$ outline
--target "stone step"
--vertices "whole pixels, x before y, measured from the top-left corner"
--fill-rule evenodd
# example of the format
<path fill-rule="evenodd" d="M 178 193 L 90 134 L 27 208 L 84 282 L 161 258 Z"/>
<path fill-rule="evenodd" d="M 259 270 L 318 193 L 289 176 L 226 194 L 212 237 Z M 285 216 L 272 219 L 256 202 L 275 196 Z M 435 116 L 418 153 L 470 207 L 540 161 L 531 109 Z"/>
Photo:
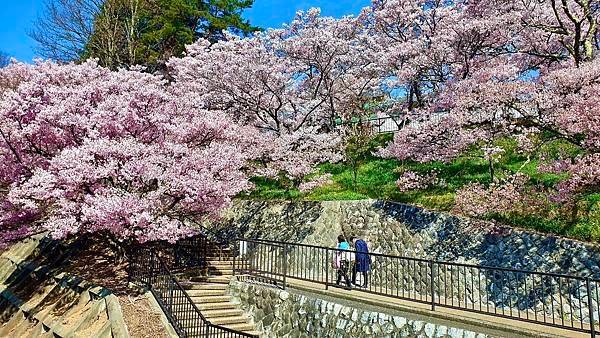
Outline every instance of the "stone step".
<path fill-rule="evenodd" d="M 228 257 L 211 256 L 207 256 L 206 258 L 206 262 L 209 264 L 217 262 L 226 262 L 233 263 L 233 260 Z M 237 262 L 236 263 L 237 265 Z"/>
<path fill-rule="evenodd" d="M 213 249 L 217 248 L 229 251 L 231 251 L 231 248 L 226 245 L 224 246 L 222 246 L 218 244 L 210 244 L 210 242 L 207 246 L 207 249 Z"/>
<path fill-rule="evenodd" d="M 209 251 L 204 254 L 207 260 L 223 260 L 232 259 L 232 257 L 231 253 L 227 252 L 211 251 Z"/>
<path fill-rule="evenodd" d="M 194 303 L 198 304 L 213 303 L 230 302 L 232 298 L 231 296 L 219 295 L 221 296 L 210 296 L 194 297 L 190 297 Z"/>
<path fill-rule="evenodd" d="M 247 333 L 252 332 L 256 332 L 256 329 L 254 325 L 250 323 L 239 323 L 237 324 L 225 324 L 221 326 L 223 326 L 230 329 L 238 331 L 242 331 Z"/>
<path fill-rule="evenodd" d="M 227 310 L 236 309 L 236 307 L 233 303 L 227 302 L 223 302 L 219 303 L 195 303 L 195 304 L 202 313 L 204 313 L 203 311 L 223 310 Z"/>
<path fill-rule="evenodd" d="M 232 268 L 233 266 L 233 261 L 221 261 L 215 260 L 213 261 L 207 261 L 208 268 L 209 267 L 221 267 Z"/>
<path fill-rule="evenodd" d="M 185 290 L 226 290 L 227 288 L 227 284 L 206 283 L 200 282 L 182 282 L 181 284 Z"/>
<path fill-rule="evenodd" d="M 240 316 L 244 314 L 244 311 L 236 308 L 233 308 L 229 309 L 207 310 L 201 310 L 202 314 L 208 319 L 212 321 L 211 319 L 213 318 L 222 317 L 231 317 Z"/>
<path fill-rule="evenodd" d="M 234 254 L 229 250 L 225 249 L 221 251 L 216 249 L 214 250 L 210 250 L 206 251 L 207 254 L 219 257 L 233 257 Z"/>
<path fill-rule="evenodd" d="M 209 264 L 208 268 L 208 272 L 211 273 L 218 273 L 222 275 L 233 275 L 233 267 L 229 266 L 210 266 Z"/>
<path fill-rule="evenodd" d="M 209 247 L 202 251 L 204 253 L 218 255 L 231 255 L 231 249 L 227 248 L 222 248 L 222 249 L 214 247 Z"/>
<path fill-rule="evenodd" d="M 201 266 L 195 267 L 188 269 L 184 272 L 179 274 L 186 275 L 190 275 L 191 272 L 198 273 L 205 271 L 223 271 L 232 272 L 234 266 L 232 262 L 212 261 L 207 263 L 205 266 Z M 236 267 L 238 268 L 241 266 L 236 263 Z"/>
<path fill-rule="evenodd" d="M 233 260 L 233 256 L 227 255 L 223 256 L 219 256 L 213 257 L 207 256 L 207 259 L 206 257 L 207 262 L 230 262 L 232 263 L 234 259 Z M 239 258 L 235 260 L 239 262 Z"/>
<path fill-rule="evenodd" d="M 208 275 L 204 277 L 211 278 L 216 278 L 227 279 L 227 283 L 229 283 L 229 282 L 233 276 L 233 272 L 231 271 L 222 271 L 224 272 L 218 271 L 209 271 Z M 201 277 L 203 276 L 199 276 L 197 277 Z"/>
<path fill-rule="evenodd" d="M 218 256 L 231 256 L 233 255 L 231 249 L 226 248 L 221 250 L 216 248 L 210 248 L 202 252 L 209 254 L 212 254 Z"/>
<path fill-rule="evenodd" d="M 195 298 L 193 297 L 214 296 L 219 296 L 224 295 L 226 294 L 226 290 L 220 289 L 189 289 L 191 290 L 186 290 L 186 291 L 190 297 Z"/>
<path fill-rule="evenodd" d="M 230 251 L 229 251 L 209 250 L 202 253 L 207 257 L 211 257 L 215 259 L 220 259 L 224 257 L 232 257 L 232 255 Z"/>
<path fill-rule="evenodd" d="M 244 316 L 240 315 L 238 316 L 223 317 L 219 317 L 211 318 L 209 321 L 214 324 L 219 325 L 223 325 L 244 324 L 250 324 L 248 318 Z M 253 324 L 251 328 L 254 328 Z"/>
<path fill-rule="evenodd" d="M 229 284 L 230 280 L 231 280 L 231 276 L 223 275 L 221 276 L 193 276 L 189 278 L 190 282 L 199 282 L 210 283 L 225 284 Z"/>

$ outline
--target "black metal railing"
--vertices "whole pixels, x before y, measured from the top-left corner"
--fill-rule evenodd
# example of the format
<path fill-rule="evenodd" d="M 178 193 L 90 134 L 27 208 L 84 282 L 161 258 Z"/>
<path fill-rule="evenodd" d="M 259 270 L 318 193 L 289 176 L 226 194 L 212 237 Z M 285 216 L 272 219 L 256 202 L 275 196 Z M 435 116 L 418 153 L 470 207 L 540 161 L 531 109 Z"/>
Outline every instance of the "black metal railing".
<path fill-rule="evenodd" d="M 391 114 L 382 116 L 362 118 L 355 118 L 343 121 L 337 121 L 336 126 L 363 127 L 370 128 L 371 132 L 378 134 L 384 134 L 395 133 L 402 129 L 407 125 L 423 123 L 424 122 L 431 122 L 436 123 L 441 122 L 446 113 L 442 111 L 436 112 L 428 116 L 424 116 L 423 119 L 413 120 L 406 114 Z"/>
<path fill-rule="evenodd" d="M 356 283 L 367 287 L 354 288 L 364 292 L 427 304 L 434 310 L 437 306 L 491 315 L 587 333 L 594 337 L 599 330 L 598 316 L 600 312 L 600 280 L 563 274 L 530 271 L 507 268 L 491 267 L 372 253 L 368 253 L 371 262 L 370 269 L 366 274 L 356 273 Z M 311 245 L 252 239 L 241 239 L 233 273 L 259 277 L 272 281 L 285 287 L 288 278 L 324 284 L 326 288 L 340 284 L 333 262 L 335 255 L 355 255 L 354 251 L 341 250 Z M 348 272 L 352 279 L 352 267 Z"/>
<path fill-rule="evenodd" d="M 258 337 L 258 336 L 230 329 L 220 325 L 214 324 L 207 320 L 174 275 L 171 269 L 183 270 L 188 269 L 202 268 L 206 267 L 208 249 L 211 244 L 203 234 L 183 240 L 172 246 L 166 247 L 162 245 L 139 248 L 130 261 L 129 275 L 131 280 L 142 284 L 150 290 L 177 333 L 181 337 L 217 337 L 221 338 Z"/>
<path fill-rule="evenodd" d="M 365 126 L 371 129 L 372 133 L 381 134 L 394 133 L 401 129 L 406 122 L 406 116 L 394 115 L 393 116 L 375 117 L 368 118 L 364 119 L 359 119 L 340 122 L 339 121 L 338 125 L 343 126 Z"/>

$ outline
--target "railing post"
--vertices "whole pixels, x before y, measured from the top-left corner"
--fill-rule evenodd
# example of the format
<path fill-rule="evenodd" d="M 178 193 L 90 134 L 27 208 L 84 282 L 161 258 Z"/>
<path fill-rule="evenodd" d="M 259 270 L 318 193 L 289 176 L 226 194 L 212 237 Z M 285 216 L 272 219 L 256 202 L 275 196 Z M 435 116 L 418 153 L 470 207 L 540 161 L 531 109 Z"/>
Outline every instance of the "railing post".
<path fill-rule="evenodd" d="M 434 264 L 433 260 L 429 260 L 430 272 L 430 287 L 431 295 L 430 293 L 431 301 L 431 310 L 435 312 L 435 283 L 434 268 Z"/>
<path fill-rule="evenodd" d="M 288 245 L 284 243 L 283 248 L 283 290 L 286 290 L 286 281 L 287 272 L 288 256 L 287 258 L 288 252 Z"/>
<path fill-rule="evenodd" d="M 174 255 L 174 261 L 175 267 L 180 267 L 181 263 L 181 252 L 180 254 L 181 246 L 180 241 L 177 241 L 174 245 L 173 249 Z"/>
<path fill-rule="evenodd" d="M 153 281 L 154 275 L 154 250 L 150 250 L 150 265 L 148 279 L 148 284 L 149 288 L 152 288 Z"/>
<path fill-rule="evenodd" d="M 589 276 L 586 280 L 586 285 L 588 301 L 588 305 L 589 317 L 590 324 L 591 338 L 595 338 L 595 328 L 593 312 L 592 292 L 591 291 L 590 279 Z"/>
<path fill-rule="evenodd" d="M 200 253 L 201 257 L 200 268 L 202 270 L 204 270 L 208 268 L 208 245 L 209 245 L 208 241 L 206 237 L 203 237 L 199 240 L 203 243 L 201 245 L 202 249 Z"/>
<path fill-rule="evenodd" d="M 168 301 L 169 306 L 169 310 L 173 315 L 173 282 L 169 277 L 169 303 Z"/>
<path fill-rule="evenodd" d="M 329 286 L 329 262 L 330 264 L 329 250 L 327 247 L 325 250 L 325 260 L 324 264 L 325 270 L 325 289 L 328 290 Z"/>
<path fill-rule="evenodd" d="M 232 271 L 234 278 L 236 275 L 236 256 L 241 253 L 239 242 L 238 240 L 234 240 L 233 242 L 232 253 Z"/>

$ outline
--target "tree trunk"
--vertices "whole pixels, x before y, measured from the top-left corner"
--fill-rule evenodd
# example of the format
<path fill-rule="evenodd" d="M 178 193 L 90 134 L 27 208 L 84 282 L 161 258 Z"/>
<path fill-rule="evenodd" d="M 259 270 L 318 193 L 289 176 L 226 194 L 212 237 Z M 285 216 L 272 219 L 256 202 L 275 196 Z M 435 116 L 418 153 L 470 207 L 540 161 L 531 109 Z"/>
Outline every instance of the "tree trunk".
<path fill-rule="evenodd" d="M 570 216 L 568 222 L 569 226 L 573 226 L 577 223 L 578 209 L 578 205 L 577 200 L 573 200 L 570 210 Z"/>
<path fill-rule="evenodd" d="M 354 161 L 352 162 L 353 180 L 353 191 L 356 192 L 357 192 L 357 177 L 358 165 L 356 161 Z"/>

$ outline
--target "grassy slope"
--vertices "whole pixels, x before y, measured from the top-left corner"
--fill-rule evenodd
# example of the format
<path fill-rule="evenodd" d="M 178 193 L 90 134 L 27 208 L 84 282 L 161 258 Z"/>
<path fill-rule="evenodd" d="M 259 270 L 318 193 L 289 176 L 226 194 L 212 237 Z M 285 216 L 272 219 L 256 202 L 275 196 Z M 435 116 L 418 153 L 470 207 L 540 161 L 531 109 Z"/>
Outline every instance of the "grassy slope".
<path fill-rule="evenodd" d="M 332 173 L 333 183 L 316 189 L 305 196 L 296 190 L 288 191 L 275 180 L 255 179 L 256 189 L 247 197 L 262 199 L 302 199 L 322 201 L 327 200 L 354 200 L 370 198 L 389 200 L 419 205 L 431 209 L 449 211 L 453 209 L 456 190 L 471 182 L 489 183 L 490 179 L 486 162 L 472 153 L 447 164 L 437 162 L 424 164 L 411 162 L 401 162 L 394 160 L 371 158 L 359 167 L 356 187 L 353 186 L 352 171 L 350 167 L 344 164 L 325 164 L 320 167 L 321 173 Z M 581 203 L 581 214 L 576 224 L 568 224 L 556 210 L 549 210 L 543 215 L 528 214 L 490 215 L 491 219 L 516 226 L 535 229 L 539 231 L 548 232 L 584 240 L 600 241 L 600 194 L 589 194 Z M 499 176 L 513 172 L 520 171 L 530 176 L 533 183 L 550 187 L 560 180 L 560 176 L 540 173 L 537 169 L 537 161 L 527 162 L 525 158 L 513 152 L 509 152 L 501 161 L 497 170 Z M 423 173 L 427 173 L 434 169 L 438 170 L 438 176 L 447 182 L 447 187 L 435 187 L 422 191 L 400 193 L 395 183 L 403 169 Z"/>

